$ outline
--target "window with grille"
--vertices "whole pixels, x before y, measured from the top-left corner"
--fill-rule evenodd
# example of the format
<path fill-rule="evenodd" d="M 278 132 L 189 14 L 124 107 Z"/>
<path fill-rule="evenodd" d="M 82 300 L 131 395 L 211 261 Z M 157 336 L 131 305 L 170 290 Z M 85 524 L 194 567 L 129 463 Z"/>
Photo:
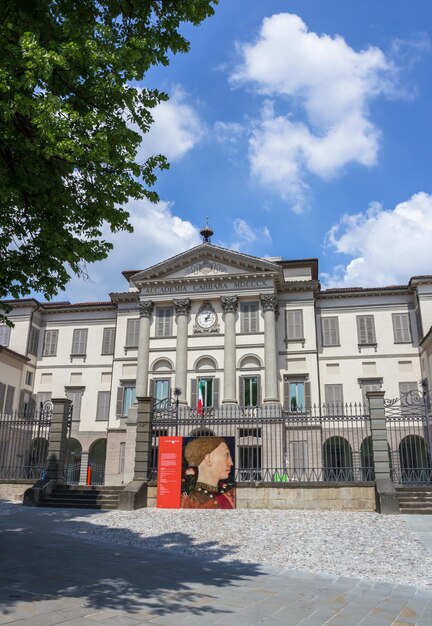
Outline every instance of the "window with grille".
<path fill-rule="evenodd" d="M 368 315 L 366 316 L 357 316 L 358 341 L 359 345 L 376 345 L 376 339 L 374 321 L 374 315 Z"/>
<path fill-rule="evenodd" d="M 101 352 L 102 355 L 110 355 L 114 354 L 115 332 L 115 328 L 104 328 L 103 331 L 102 349 Z"/>
<path fill-rule="evenodd" d="M 245 302 L 240 304 L 241 330 L 242 333 L 254 333 L 258 332 L 258 317 L 259 307 L 258 303 L 254 302 Z"/>
<path fill-rule="evenodd" d="M 322 333 L 322 340 L 323 346 L 336 346 L 340 345 L 339 331 L 338 322 L 338 317 L 321 317 Z"/>
<path fill-rule="evenodd" d="M 11 328 L 9 326 L 5 325 L 0 325 L 0 345 L 3 346 L 7 347 L 9 345 Z"/>
<path fill-rule="evenodd" d="M 37 356 L 40 332 L 36 327 L 32 326 L 30 332 L 29 344 L 28 348 L 28 352 L 33 355 Z"/>
<path fill-rule="evenodd" d="M 88 329 L 74 329 L 73 334 L 73 338 L 71 354 L 73 356 L 85 356 L 86 354 L 87 339 Z"/>
<path fill-rule="evenodd" d="M 58 337 L 58 330 L 45 330 L 44 342 L 43 355 L 46 356 L 56 356 L 57 351 Z"/>
<path fill-rule="evenodd" d="M 126 338 L 126 342 L 125 347 L 131 348 L 138 347 L 139 335 L 139 327 L 140 319 L 128 319 L 127 322 Z"/>
<path fill-rule="evenodd" d="M 96 420 L 99 421 L 108 421 L 109 417 L 110 399 L 110 391 L 98 391 L 97 409 Z"/>
<path fill-rule="evenodd" d="M 411 343 L 412 339 L 411 337 L 411 333 L 409 317 L 409 313 L 399 313 L 392 315 L 394 338 L 394 343 Z"/>
<path fill-rule="evenodd" d="M 304 339 L 303 320 L 303 314 L 302 310 L 290 310 L 286 312 L 286 339 L 289 341 L 302 340 Z"/>
<path fill-rule="evenodd" d="M 173 335 L 173 317 L 174 311 L 173 307 L 157 307 L 155 311 L 155 320 L 156 326 L 155 333 L 157 337 L 167 337 Z"/>
<path fill-rule="evenodd" d="M 327 406 L 327 411 L 341 413 L 343 408 L 343 388 L 342 384 L 327 384 L 324 386 L 325 394 L 325 402 Z"/>

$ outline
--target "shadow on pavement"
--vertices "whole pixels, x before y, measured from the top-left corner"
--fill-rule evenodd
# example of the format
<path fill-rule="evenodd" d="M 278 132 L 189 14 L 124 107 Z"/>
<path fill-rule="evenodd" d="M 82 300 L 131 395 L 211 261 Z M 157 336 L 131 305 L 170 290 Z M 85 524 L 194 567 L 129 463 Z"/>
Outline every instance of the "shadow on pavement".
<path fill-rule="evenodd" d="M 110 530 L 122 534 L 123 543 L 91 541 L 90 529 L 94 532 L 95 526 L 86 521 L 73 519 L 96 513 L 73 509 L 31 509 L 16 504 L 11 513 L 0 516 L 0 605 L 3 616 L 22 608 L 28 603 L 39 603 L 42 608 L 44 602 L 61 598 L 64 606 L 67 599 L 80 599 L 84 607 L 97 611 L 111 609 L 131 614 L 148 613 L 153 617 L 169 613 L 197 615 L 216 612 L 212 605 L 212 586 L 215 592 L 264 573 L 257 564 L 245 563 L 239 560 L 223 561 L 223 557 L 232 553 L 232 547 L 226 548 L 214 542 L 204 542 L 199 545 L 199 555 L 192 556 L 179 552 L 178 547 L 185 551 L 192 545 L 197 549 L 192 537 L 182 532 L 165 533 L 148 539 L 142 538 L 137 546 L 138 534 L 124 528 Z M 151 544 L 156 539 L 166 549 L 156 550 Z M 74 535 L 68 534 L 68 523 L 74 523 Z"/>

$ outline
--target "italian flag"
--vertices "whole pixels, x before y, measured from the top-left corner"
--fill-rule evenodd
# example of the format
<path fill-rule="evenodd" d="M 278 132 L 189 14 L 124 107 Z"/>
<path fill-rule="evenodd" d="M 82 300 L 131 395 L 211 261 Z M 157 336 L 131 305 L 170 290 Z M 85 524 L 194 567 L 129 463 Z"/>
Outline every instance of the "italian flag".
<path fill-rule="evenodd" d="M 202 415 L 204 403 L 204 388 L 205 386 L 203 381 L 199 381 L 198 390 L 198 415 Z"/>

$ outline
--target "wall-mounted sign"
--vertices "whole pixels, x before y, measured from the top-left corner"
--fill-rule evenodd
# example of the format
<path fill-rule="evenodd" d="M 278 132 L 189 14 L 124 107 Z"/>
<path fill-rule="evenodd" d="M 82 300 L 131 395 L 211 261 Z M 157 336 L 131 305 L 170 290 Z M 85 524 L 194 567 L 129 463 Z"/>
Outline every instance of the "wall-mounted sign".
<path fill-rule="evenodd" d="M 260 290 L 268 288 L 273 288 L 274 284 L 272 280 L 260 279 L 245 279 L 241 280 L 208 282 L 200 282 L 189 284 L 178 284 L 158 286 L 154 286 L 143 287 L 141 293 L 147 295 L 170 294 L 203 293 L 216 292 L 252 290 Z"/>

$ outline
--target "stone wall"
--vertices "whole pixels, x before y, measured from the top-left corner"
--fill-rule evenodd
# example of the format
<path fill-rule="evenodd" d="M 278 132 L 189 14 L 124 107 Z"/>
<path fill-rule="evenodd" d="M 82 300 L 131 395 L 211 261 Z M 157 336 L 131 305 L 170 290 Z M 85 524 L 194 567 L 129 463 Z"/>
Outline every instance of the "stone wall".
<path fill-rule="evenodd" d="M 6 500 L 18 502 L 22 502 L 23 500 L 24 492 L 29 488 L 35 484 L 35 480 L 27 480 L 29 481 L 14 482 L 0 481 L 0 500 Z"/>
<path fill-rule="evenodd" d="M 267 486 L 239 486 L 236 490 L 236 504 L 238 509 L 284 509 L 338 511 L 376 511 L 375 496 L 375 488 L 372 484 L 361 485 L 337 484 L 335 485 L 299 485 L 293 486 L 289 485 Z M 148 493 L 148 507 L 156 507 L 156 486 L 150 486 Z"/>

